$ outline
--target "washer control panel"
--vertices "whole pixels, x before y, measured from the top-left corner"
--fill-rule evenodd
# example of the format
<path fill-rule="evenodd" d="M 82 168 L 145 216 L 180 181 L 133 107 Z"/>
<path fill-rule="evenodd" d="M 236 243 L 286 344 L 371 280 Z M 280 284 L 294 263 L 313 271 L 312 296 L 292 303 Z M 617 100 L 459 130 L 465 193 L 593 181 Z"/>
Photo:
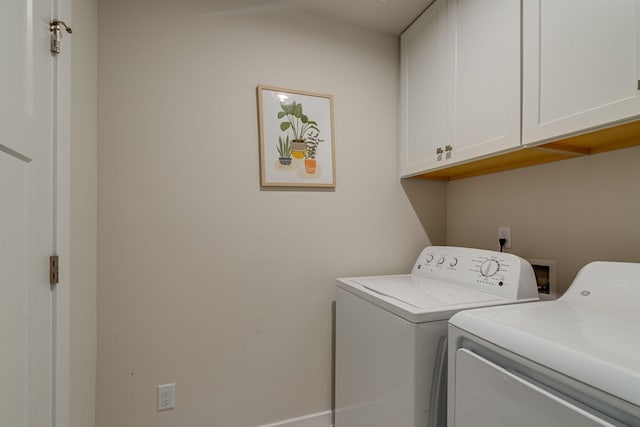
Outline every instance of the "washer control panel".
<path fill-rule="evenodd" d="M 527 298 L 537 298 L 537 287 L 532 267 L 527 261 L 515 255 L 511 254 L 479 249 L 441 246 L 432 246 L 424 249 L 415 263 L 412 274 L 454 284 L 508 298 L 518 298 L 525 294 Z"/>
<path fill-rule="evenodd" d="M 494 256 L 480 256 L 473 260 L 475 266 L 474 271 L 478 271 L 477 279 L 478 283 L 483 283 L 492 286 L 501 286 L 510 285 L 509 276 L 510 266 L 508 261 L 504 257 Z"/>

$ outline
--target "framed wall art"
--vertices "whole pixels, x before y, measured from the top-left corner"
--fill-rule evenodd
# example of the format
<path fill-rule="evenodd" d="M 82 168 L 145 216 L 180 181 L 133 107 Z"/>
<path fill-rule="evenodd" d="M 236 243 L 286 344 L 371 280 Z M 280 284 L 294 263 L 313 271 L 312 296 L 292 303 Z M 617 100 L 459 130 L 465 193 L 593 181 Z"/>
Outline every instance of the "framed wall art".
<path fill-rule="evenodd" d="M 259 85 L 257 89 L 258 103 L 261 181 L 261 186 L 300 187 L 335 187 L 335 156 L 333 114 L 333 99 L 331 95 Z"/>

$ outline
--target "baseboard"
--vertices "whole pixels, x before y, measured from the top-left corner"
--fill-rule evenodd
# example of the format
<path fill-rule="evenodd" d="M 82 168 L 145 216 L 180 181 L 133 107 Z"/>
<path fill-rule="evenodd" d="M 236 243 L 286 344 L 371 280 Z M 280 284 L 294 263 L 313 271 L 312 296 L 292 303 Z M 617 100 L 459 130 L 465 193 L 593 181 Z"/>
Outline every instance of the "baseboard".
<path fill-rule="evenodd" d="M 270 424 L 258 426 L 260 427 L 331 427 L 332 415 L 331 411 L 326 411 L 322 412 L 305 416 L 282 421 Z"/>

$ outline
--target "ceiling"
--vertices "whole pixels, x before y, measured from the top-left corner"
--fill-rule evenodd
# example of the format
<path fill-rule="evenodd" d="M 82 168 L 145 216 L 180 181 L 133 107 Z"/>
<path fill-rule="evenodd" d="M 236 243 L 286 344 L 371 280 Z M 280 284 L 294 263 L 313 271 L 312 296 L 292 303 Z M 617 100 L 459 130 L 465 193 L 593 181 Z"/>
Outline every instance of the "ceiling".
<path fill-rule="evenodd" d="M 292 0 L 298 3 L 302 4 L 317 12 L 325 14 L 354 25 L 393 35 L 400 35 L 427 7 L 434 0 Z"/>
<path fill-rule="evenodd" d="M 216 14 L 236 14 L 260 12 L 266 12 L 272 10 L 297 9 L 325 15 L 352 25 L 391 35 L 400 35 L 433 0 L 216 0 L 208 3 L 208 10 L 214 9 Z"/>

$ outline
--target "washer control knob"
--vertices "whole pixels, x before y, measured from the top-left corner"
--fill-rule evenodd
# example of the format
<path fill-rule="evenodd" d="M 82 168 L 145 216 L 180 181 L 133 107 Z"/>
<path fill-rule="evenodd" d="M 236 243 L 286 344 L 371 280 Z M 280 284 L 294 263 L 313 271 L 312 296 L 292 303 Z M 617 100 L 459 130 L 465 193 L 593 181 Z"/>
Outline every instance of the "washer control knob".
<path fill-rule="evenodd" d="M 487 277 L 491 277 L 495 275 L 500 269 L 500 265 L 498 261 L 493 259 L 489 259 L 484 261 L 481 266 L 480 269 L 482 276 Z"/>
<path fill-rule="evenodd" d="M 445 259 L 445 257 L 444 256 L 440 256 L 437 261 L 437 264 L 440 265 L 444 263 Z"/>
<path fill-rule="evenodd" d="M 454 258 L 456 257 L 452 258 L 450 262 L 449 261 L 449 266 L 451 267 L 455 267 L 458 263 L 458 258 Z"/>
<path fill-rule="evenodd" d="M 425 256 L 425 259 L 426 263 L 430 263 L 432 262 L 434 258 L 433 254 L 430 253 Z"/>

